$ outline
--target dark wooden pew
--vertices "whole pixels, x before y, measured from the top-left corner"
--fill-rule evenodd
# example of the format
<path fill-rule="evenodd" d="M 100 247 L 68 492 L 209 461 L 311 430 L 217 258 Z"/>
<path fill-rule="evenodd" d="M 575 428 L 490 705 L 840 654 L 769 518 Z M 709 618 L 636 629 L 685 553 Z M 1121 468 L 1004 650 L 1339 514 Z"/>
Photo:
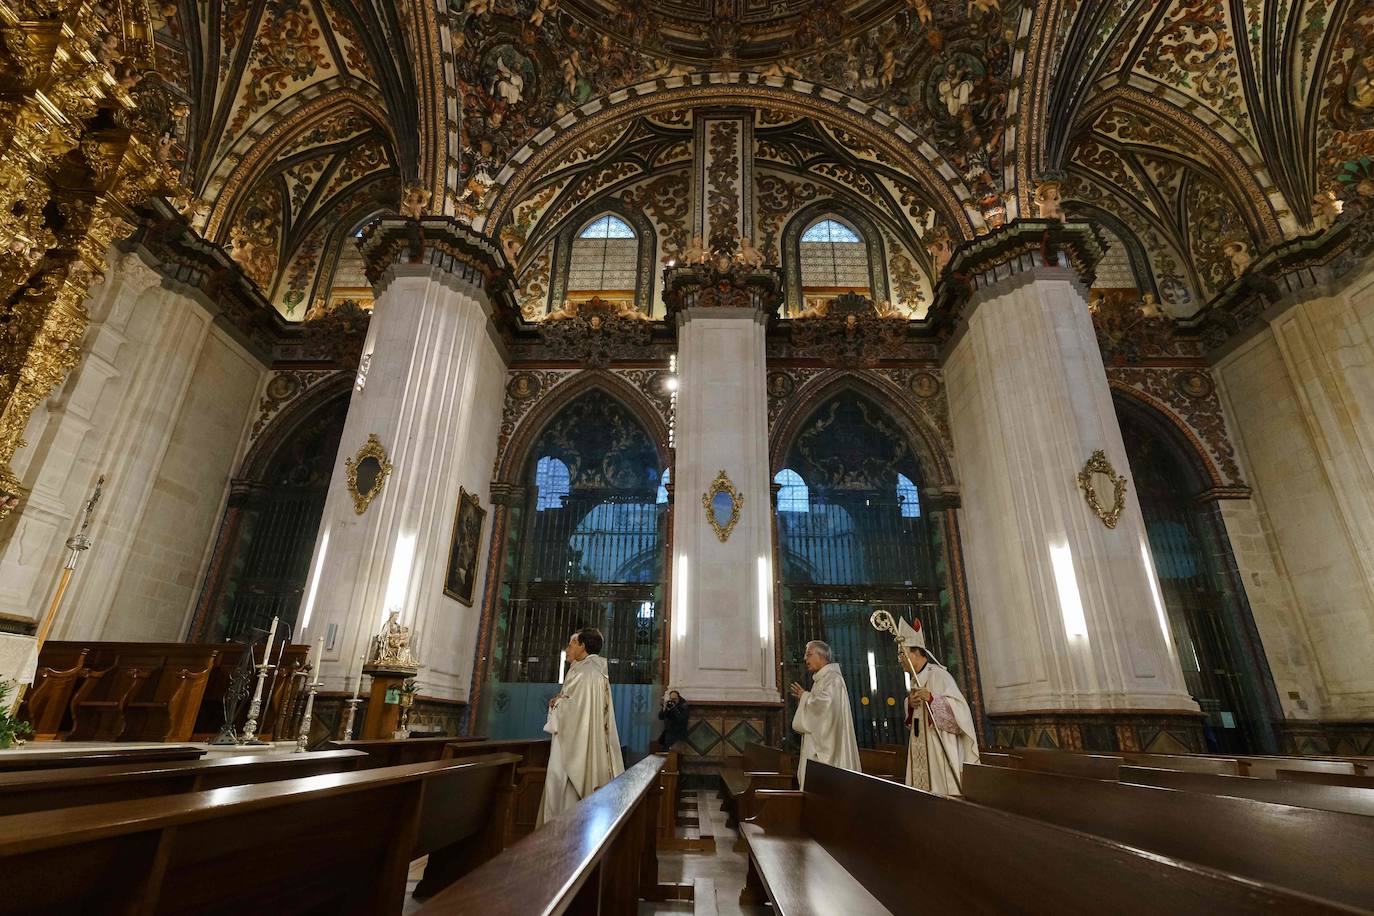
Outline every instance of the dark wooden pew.
<path fill-rule="evenodd" d="M 1243 878 L 1282 887 L 1320 899 L 1363 908 L 1374 906 L 1374 869 L 1369 868 L 1369 849 L 1374 847 L 1374 818 L 1238 798 L 1106 782 L 1023 770 L 973 765 L 964 768 L 963 789 L 967 801 L 1088 833 Z"/>
<path fill-rule="evenodd" d="M 574 913 L 580 916 L 635 916 L 641 900 L 692 900 L 691 887 L 659 884 L 655 843 L 658 775 L 665 758 L 651 754 L 564 813 L 432 898 L 418 912 L 424 916 L 534 916 L 538 914 Z"/>
<path fill-rule="evenodd" d="M 805 791 L 759 792 L 759 814 L 742 826 L 751 858 L 741 905 L 769 902 L 774 916 L 854 916 L 946 912 L 988 914 L 1112 913 L 1121 916 L 1157 916 L 1162 913 L 1272 914 L 1281 912 L 1350 913 L 1358 910 L 1139 850 L 1113 841 L 955 799 L 947 799 L 870 776 L 811 763 Z"/>
<path fill-rule="evenodd" d="M 1292 770 L 1280 768 L 1276 772 L 1276 776 L 1279 780 L 1309 783 L 1313 784 L 1374 789 L 1374 776 L 1364 776 L 1337 774 L 1309 771 Z"/>
<path fill-rule="evenodd" d="M 25 750 L 8 752 L 0 755 L 0 772 L 11 772 L 29 770 L 60 769 L 76 767 L 97 767 L 118 764 L 192 760 L 202 757 L 206 752 L 204 748 L 185 745 L 168 745 L 160 747 L 132 747 L 127 749 L 75 750 L 60 750 L 58 745 L 52 750 Z"/>
<path fill-rule="evenodd" d="M 1282 770 L 1356 776 L 1365 774 L 1365 767 L 1361 764 L 1351 761 L 1315 758 L 1287 757 L 1250 757 L 1236 757 L 1241 769 L 1241 775 L 1260 778 L 1277 779 L 1277 770 Z"/>
<path fill-rule="evenodd" d="M 351 772 L 366 755 L 359 751 L 335 751 L 306 754 L 263 754 L 212 757 L 186 761 L 153 762 L 51 770 L 34 770 L 0 774 L 0 816 L 52 809 L 193 792 L 234 785 L 244 785 L 337 772 Z"/>
<path fill-rule="evenodd" d="M 203 682 L 198 678 L 181 692 L 172 727 L 163 741 L 210 741 L 217 735 L 223 720 L 222 700 L 231 676 L 245 649 L 242 644 L 64 641 L 50 640 L 42 647 L 35 686 L 26 699 L 25 717 L 35 724 L 35 737 L 40 740 L 66 737 L 72 728 L 71 707 L 74 697 L 91 673 L 108 670 L 122 659 L 127 663 L 137 657 L 163 660 L 161 665 L 177 670 L 201 671 L 208 653 L 217 653 Z M 269 673 L 258 732 L 265 739 L 271 739 L 288 692 L 284 687 L 292 671 L 301 668 L 311 647 L 307 645 L 278 646 L 273 652 L 273 662 L 281 661 L 281 671 Z M 248 703 L 240 706 L 237 724 L 240 728 L 246 718 Z M 163 698 L 154 697 L 134 698 L 135 702 L 163 703 Z M 161 711 L 154 709 L 156 719 L 160 719 Z"/>
<path fill-rule="evenodd" d="M 362 765 L 366 767 L 384 767 L 443 759 L 445 749 L 449 744 L 484 741 L 483 737 L 440 736 L 436 737 L 392 739 L 357 739 L 345 741 L 329 741 L 325 747 L 330 750 L 351 749 L 366 751 L 370 759 Z"/>
<path fill-rule="evenodd" d="M 183 913 L 240 914 L 246 904 L 270 913 L 400 914 L 410 861 L 421 855 L 442 856 L 449 850 L 482 847 L 498 785 L 509 780 L 514 761 L 508 754 L 477 761 L 426 763 L 25 814 L 0 818 L 0 873 L 22 877 L 0 897 L 0 914 Z"/>
<path fill-rule="evenodd" d="M 86 660 L 90 650 L 80 645 L 56 645 L 47 642 L 43 649 L 32 687 L 27 693 L 19 718 L 31 723 L 34 741 L 53 740 L 62 732 L 70 728 L 70 700 L 77 687 L 88 671 Z"/>
<path fill-rule="evenodd" d="M 905 759 L 905 750 L 899 754 L 895 749 L 873 748 L 859 748 L 861 771 L 867 774 L 892 779 L 900 780 L 903 774 Z"/>
<path fill-rule="evenodd" d="M 484 740 L 480 739 L 450 739 L 441 752 L 441 759 L 464 759 L 497 752 L 514 754 L 519 757 L 515 772 L 515 783 L 507 846 L 534 831 L 540 810 L 552 739 L 537 739 Z"/>
<path fill-rule="evenodd" d="M 758 789 L 788 789 L 795 786 L 796 760 L 794 756 L 780 749 L 754 743 L 746 745 L 738 767 L 728 764 L 720 770 L 721 793 L 727 818 L 727 827 L 735 828 L 739 821 L 752 815 L 753 792 Z"/>
<path fill-rule="evenodd" d="M 1009 752 L 1012 759 L 1011 764 L 1018 768 L 1098 779 L 1116 781 L 1119 768 L 1126 762 L 1121 755 L 1101 755 L 1041 748 L 1016 748 Z"/>
<path fill-rule="evenodd" d="M 1374 790 L 1304 783 L 1251 777 L 1215 775 L 1126 766 L 1120 769 L 1119 781 L 1128 784 L 1245 798 L 1274 803 L 1370 816 L 1374 816 Z"/>

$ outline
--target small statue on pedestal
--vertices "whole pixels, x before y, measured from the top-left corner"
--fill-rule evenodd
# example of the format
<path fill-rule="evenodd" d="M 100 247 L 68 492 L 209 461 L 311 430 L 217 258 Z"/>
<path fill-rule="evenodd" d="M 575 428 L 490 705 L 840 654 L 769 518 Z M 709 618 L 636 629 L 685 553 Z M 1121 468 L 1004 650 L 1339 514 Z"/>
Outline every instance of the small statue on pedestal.
<path fill-rule="evenodd" d="M 419 669 L 420 664 L 410 651 L 410 629 L 398 622 L 398 611 L 392 610 L 380 633 L 373 637 L 367 667 L 391 669 Z"/>

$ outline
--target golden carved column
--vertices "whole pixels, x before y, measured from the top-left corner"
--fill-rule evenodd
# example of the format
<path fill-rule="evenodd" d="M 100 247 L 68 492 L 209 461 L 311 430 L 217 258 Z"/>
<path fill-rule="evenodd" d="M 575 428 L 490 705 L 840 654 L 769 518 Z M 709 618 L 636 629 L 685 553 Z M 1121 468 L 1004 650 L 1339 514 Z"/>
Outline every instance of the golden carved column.
<path fill-rule="evenodd" d="M 91 283 L 103 278 L 109 242 L 131 230 L 132 207 L 156 190 L 170 189 L 175 183 L 164 161 L 170 140 L 157 145 L 148 123 L 146 98 L 134 99 L 143 76 L 153 67 L 153 44 L 146 8 L 135 2 L 90 3 L 55 0 L 0 0 L 0 520 L 17 507 L 23 491 L 9 466 L 31 412 L 77 362 L 87 322 L 85 299 Z"/>

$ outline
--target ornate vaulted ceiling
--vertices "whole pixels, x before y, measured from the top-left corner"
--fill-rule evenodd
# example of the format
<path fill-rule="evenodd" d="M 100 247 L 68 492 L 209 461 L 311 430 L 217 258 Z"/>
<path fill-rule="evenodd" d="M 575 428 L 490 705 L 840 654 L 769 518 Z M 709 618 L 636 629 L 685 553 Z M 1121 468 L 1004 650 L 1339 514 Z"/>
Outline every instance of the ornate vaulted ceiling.
<path fill-rule="evenodd" d="M 1313 229 L 1314 198 L 1334 189 L 1343 164 L 1374 153 L 1374 9 L 1369 0 L 821 0 L 221 0 L 157 5 L 159 68 L 187 109 L 168 112 L 190 188 L 206 203 L 192 218 L 197 230 L 226 245 L 282 312 L 298 319 L 325 292 L 349 233 L 371 214 L 396 206 L 402 184 L 418 181 L 432 192 L 430 211 L 471 216 L 488 232 L 525 241 L 519 268 L 526 271 L 562 219 L 591 197 L 638 195 L 661 207 L 686 174 L 680 123 L 667 113 L 723 101 L 781 114 L 759 131 L 760 192 L 771 199 L 814 191 L 863 209 L 923 275 L 930 270 L 919 237 L 935 223 L 966 238 L 997 218 L 1031 212 L 1034 185 L 1045 178 L 1062 178 L 1069 212 L 1102 222 L 1151 270 L 1141 281 L 1178 313 L 1192 312 L 1230 283 L 1237 245 L 1254 255 Z"/>

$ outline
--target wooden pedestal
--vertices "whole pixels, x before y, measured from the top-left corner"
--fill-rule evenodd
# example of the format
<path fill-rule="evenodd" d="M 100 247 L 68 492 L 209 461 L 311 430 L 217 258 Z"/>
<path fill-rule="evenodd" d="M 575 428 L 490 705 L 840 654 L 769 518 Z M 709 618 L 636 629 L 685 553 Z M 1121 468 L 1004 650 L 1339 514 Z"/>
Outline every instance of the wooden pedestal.
<path fill-rule="evenodd" d="M 415 671 L 372 670 L 365 668 L 364 672 L 371 676 L 371 687 L 360 739 L 391 739 L 398 725 L 401 708 L 399 701 L 400 689 L 406 680 L 415 676 Z M 391 703 L 386 702 L 388 691 L 393 691 Z"/>

